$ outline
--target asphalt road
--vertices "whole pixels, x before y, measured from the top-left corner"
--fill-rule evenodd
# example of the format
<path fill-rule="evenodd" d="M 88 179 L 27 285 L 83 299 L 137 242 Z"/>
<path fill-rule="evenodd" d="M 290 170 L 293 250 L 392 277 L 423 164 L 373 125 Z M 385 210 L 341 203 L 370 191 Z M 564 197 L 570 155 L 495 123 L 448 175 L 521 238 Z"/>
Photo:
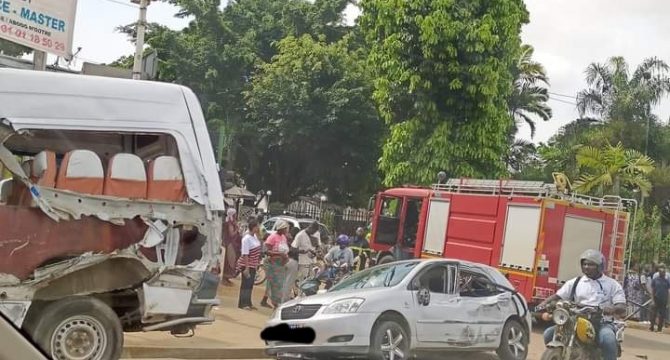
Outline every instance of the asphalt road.
<path fill-rule="evenodd" d="M 670 356 L 670 335 L 665 334 L 661 334 L 629 328 L 626 332 L 622 357 L 621 360 L 667 360 Z M 497 356 L 493 353 L 460 353 L 447 356 L 443 354 L 434 356 L 421 356 L 420 360 L 439 360 L 443 359 L 452 360 L 498 360 Z M 530 352 L 528 360 L 540 360 L 544 348 L 542 342 L 541 330 L 537 330 L 532 333 L 531 339 Z"/>
<path fill-rule="evenodd" d="M 194 338 L 175 338 L 166 333 L 158 332 L 126 334 L 126 346 L 154 346 L 166 349 L 175 348 L 186 348 L 193 349 L 214 347 L 223 349 L 236 348 L 257 348 L 263 346 L 258 336 L 271 312 L 263 308 L 257 312 L 250 313 L 244 310 L 237 309 L 237 286 L 220 288 L 219 296 L 222 301 L 221 307 L 215 313 L 217 320 L 213 325 L 201 327 Z M 635 360 L 639 359 L 656 360 L 663 360 L 670 359 L 670 334 L 662 334 L 630 328 L 626 329 L 622 360 Z M 537 329 L 532 334 L 528 360 L 540 360 L 544 348 L 541 330 Z M 493 353 L 488 354 L 474 353 L 462 353 L 450 356 L 440 355 L 434 359 L 439 360 L 444 359 L 491 360 L 497 360 L 497 356 Z M 255 303 L 258 304 L 263 293 L 261 286 L 254 291 Z M 176 359 L 168 352 L 162 352 L 163 359 Z M 422 356 L 419 360 L 433 360 Z M 198 354 L 194 353 L 190 358 L 197 358 Z M 144 358 L 152 355 L 146 355 L 134 358 Z"/>

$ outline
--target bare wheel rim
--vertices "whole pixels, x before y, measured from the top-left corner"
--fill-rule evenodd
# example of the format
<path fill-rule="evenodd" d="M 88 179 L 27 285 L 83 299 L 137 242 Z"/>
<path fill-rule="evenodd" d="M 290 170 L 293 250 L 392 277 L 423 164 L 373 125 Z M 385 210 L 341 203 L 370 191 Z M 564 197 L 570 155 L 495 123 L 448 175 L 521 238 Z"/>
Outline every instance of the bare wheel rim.
<path fill-rule="evenodd" d="M 384 359 L 389 360 L 402 360 L 407 358 L 405 351 L 403 349 L 406 340 L 401 332 L 392 328 L 388 328 L 384 334 L 381 344 L 380 349 L 383 355 Z"/>
<path fill-rule="evenodd" d="M 83 315 L 78 315 L 70 317 L 63 321 L 56 327 L 51 339 L 51 351 L 52 355 L 55 359 L 70 360 L 102 360 L 108 341 L 104 326 L 96 319 L 92 317 Z"/>
<path fill-rule="evenodd" d="M 510 350 L 511 354 L 513 354 L 516 359 L 520 359 L 525 354 L 526 348 L 524 341 L 524 336 L 523 332 L 515 326 L 511 326 L 508 335 L 508 346 Z"/>

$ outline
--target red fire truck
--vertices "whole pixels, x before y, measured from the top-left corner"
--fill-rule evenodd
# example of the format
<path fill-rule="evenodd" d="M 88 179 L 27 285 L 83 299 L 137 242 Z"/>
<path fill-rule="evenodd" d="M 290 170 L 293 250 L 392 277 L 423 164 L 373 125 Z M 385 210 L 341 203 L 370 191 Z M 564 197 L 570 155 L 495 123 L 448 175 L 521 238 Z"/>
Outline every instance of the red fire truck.
<path fill-rule="evenodd" d="M 427 188 L 411 187 L 393 188 L 378 193 L 374 202 L 370 247 L 377 252 L 376 262 L 380 264 L 404 258 L 443 257 L 467 260 L 498 267 L 530 302 L 537 302 L 551 295 L 566 281 L 582 273 L 577 260 L 581 252 L 590 248 L 600 249 L 607 258 L 607 273 L 622 282 L 625 250 L 629 231 L 629 220 L 637 208 L 637 201 L 613 196 L 598 198 L 558 190 L 561 186 L 532 181 L 453 179 Z"/>

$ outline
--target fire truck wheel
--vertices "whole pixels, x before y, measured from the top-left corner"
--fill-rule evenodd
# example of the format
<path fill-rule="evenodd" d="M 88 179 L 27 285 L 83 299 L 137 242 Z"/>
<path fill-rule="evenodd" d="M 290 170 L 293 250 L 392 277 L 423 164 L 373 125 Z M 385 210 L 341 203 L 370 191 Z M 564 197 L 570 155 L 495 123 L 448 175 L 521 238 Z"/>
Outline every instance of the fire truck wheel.
<path fill-rule="evenodd" d="M 54 359 L 60 360 L 65 359 L 116 360 L 121 357 L 123 346 L 123 333 L 121 323 L 114 311 L 102 301 L 89 297 L 76 297 L 62 299 L 46 306 L 40 313 L 37 321 L 29 327 L 32 331 L 34 341 Z"/>
<path fill-rule="evenodd" d="M 394 257 L 391 255 L 383 255 L 378 262 L 379 265 L 383 264 L 390 263 L 394 261 Z"/>
<path fill-rule="evenodd" d="M 513 319 L 507 321 L 502 331 L 501 342 L 496 352 L 501 360 L 524 360 L 527 358 L 528 352 L 529 339 L 527 331 L 521 323 Z"/>

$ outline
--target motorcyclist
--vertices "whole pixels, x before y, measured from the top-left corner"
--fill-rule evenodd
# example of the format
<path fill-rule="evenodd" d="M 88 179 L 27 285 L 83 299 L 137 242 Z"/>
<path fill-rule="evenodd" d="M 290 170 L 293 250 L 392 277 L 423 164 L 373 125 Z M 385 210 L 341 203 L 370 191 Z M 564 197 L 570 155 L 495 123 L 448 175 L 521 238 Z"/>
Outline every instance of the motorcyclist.
<path fill-rule="evenodd" d="M 324 258 L 325 263 L 329 267 L 338 261 L 340 265 L 345 264 L 349 270 L 353 267 L 354 263 L 354 256 L 352 250 L 348 247 L 351 239 L 346 235 L 342 234 L 337 237 L 336 242 L 338 246 L 331 248 L 330 250 Z M 334 278 L 336 269 L 331 268 L 326 270 L 331 272 L 327 274 L 329 278 Z"/>
<path fill-rule="evenodd" d="M 580 263 L 583 275 L 567 281 L 557 292 L 538 305 L 539 310 L 545 308 L 548 304 L 561 300 L 571 301 L 577 305 L 599 307 L 603 312 L 603 321 L 599 324 L 594 324 L 598 330 L 596 341 L 602 352 L 604 360 L 617 360 L 618 346 L 616 336 L 616 331 L 612 323 L 612 315 L 625 316 L 626 312 L 626 302 L 624 290 L 617 281 L 603 274 L 605 259 L 601 252 L 589 248 L 580 257 Z M 555 325 L 544 331 L 544 340 L 546 345 L 553 340 Z"/>

